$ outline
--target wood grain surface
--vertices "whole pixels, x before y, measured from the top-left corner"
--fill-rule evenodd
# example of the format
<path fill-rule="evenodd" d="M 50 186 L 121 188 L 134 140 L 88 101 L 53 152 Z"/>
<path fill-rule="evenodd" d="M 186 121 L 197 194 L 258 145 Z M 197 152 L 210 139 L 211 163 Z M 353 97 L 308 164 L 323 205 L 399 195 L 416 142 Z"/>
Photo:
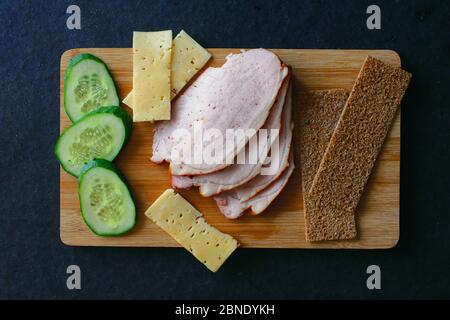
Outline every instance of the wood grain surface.
<path fill-rule="evenodd" d="M 246 215 L 236 220 L 227 220 L 218 210 L 213 199 L 201 197 L 197 189 L 179 191 L 183 196 L 202 212 L 209 223 L 223 232 L 230 234 L 238 240 L 243 248 L 364 248 L 369 249 L 394 247 L 399 239 L 400 139 L 400 113 L 399 111 L 367 185 L 357 211 L 358 238 L 354 240 L 308 243 L 305 239 L 299 152 L 295 152 L 297 167 L 286 188 L 264 213 L 258 216 Z M 90 232 L 81 219 L 77 191 L 77 180 L 60 169 L 60 234 L 62 242 L 68 245 L 83 246 L 173 247 L 179 246 L 172 238 L 144 216 L 144 212 L 165 189 L 170 187 L 168 165 L 156 165 L 150 161 L 152 141 L 152 123 L 135 123 L 130 141 L 115 161 L 129 181 L 137 209 L 137 223 L 134 229 L 125 236 L 108 238 L 96 236 Z M 298 49 L 272 49 L 286 63 L 292 67 L 293 74 L 294 122 L 299 122 L 297 97 L 301 91 L 337 88 L 351 89 L 353 83 L 366 56 L 371 55 L 383 61 L 400 66 L 400 59 L 396 52 L 388 50 L 320 50 Z M 64 112 L 63 105 L 63 77 L 69 60 L 78 53 L 88 52 L 98 56 L 105 61 L 112 73 L 122 100 L 132 88 L 132 48 L 81 48 L 65 51 L 61 57 L 60 104 L 60 126 L 61 130 L 70 125 L 70 121 Z M 229 53 L 237 53 L 241 49 L 208 49 L 214 57 L 207 66 L 221 66 Z M 298 125 L 294 133 L 294 147 L 298 139 Z M 131 113 L 128 107 L 122 106 Z"/>

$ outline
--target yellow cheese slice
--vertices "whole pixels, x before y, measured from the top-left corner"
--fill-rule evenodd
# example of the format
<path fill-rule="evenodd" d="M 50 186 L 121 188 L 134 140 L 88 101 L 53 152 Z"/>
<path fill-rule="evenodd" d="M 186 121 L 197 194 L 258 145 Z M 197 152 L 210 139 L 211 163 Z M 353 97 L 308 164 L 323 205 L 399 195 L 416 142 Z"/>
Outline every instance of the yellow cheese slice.
<path fill-rule="evenodd" d="M 238 242 L 231 236 L 223 233 L 211 226 L 207 224 L 200 212 L 196 210 L 193 206 L 180 195 L 176 193 L 171 189 L 167 189 L 147 210 L 144 214 L 170 235 L 181 245 L 190 252 L 211 271 L 216 272 L 225 261 L 238 246 Z"/>
<path fill-rule="evenodd" d="M 207 63 L 211 56 L 209 52 L 201 46 L 182 29 L 179 34 L 174 38 L 172 68 L 172 97 L 176 96 L 196 73 Z"/>
<path fill-rule="evenodd" d="M 133 86 L 134 90 L 133 99 L 134 110 L 133 115 L 133 121 L 143 121 L 166 120 L 170 120 L 170 99 L 171 71 L 172 30 L 167 31 L 151 32 L 133 32 Z"/>
<path fill-rule="evenodd" d="M 173 99 L 193 77 L 207 62 L 212 55 L 200 45 L 183 30 L 182 29 L 173 41 L 171 75 L 171 98 Z M 124 98 L 123 103 L 133 109 L 133 90 Z"/>
<path fill-rule="evenodd" d="M 122 102 L 131 108 L 134 108 L 132 107 L 133 105 L 133 90 L 131 90 L 128 94 L 123 100 Z"/>

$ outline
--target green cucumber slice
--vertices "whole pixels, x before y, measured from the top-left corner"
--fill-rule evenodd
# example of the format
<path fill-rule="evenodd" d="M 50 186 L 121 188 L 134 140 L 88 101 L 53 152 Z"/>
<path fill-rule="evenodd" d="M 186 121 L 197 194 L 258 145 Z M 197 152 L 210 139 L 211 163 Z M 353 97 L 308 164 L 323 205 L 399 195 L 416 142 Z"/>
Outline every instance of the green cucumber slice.
<path fill-rule="evenodd" d="M 86 164 L 83 168 L 79 177 L 79 183 L 78 190 L 81 212 L 83 218 L 88 227 L 96 234 L 102 236 L 116 236 L 121 235 L 132 229 L 135 224 L 136 218 L 136 209 L 125 179 L 115 166 L 110 162 L 103 159 L 95 159 Z"/>
<path fill-rule="evenodd" d="M 120 104 L 116 88 L 112 77 L 105 63 L 97 57 L 91 54 L 85 53 L 76 56 L 70 61 L 64 77 L 64 105 L 65 111 L 72 122 L 79 120 L 82 116 L 103 106 L 118 105 Z"/>
<path fill-rule="evenodd" d="M 130 136 L 132 123 L 131 119 L 127 112 L 121 108 L 116 106 L 110 107 L 103 107 L 86 115 L 66 129 L 58 139 L 55 148 L 55 154 L 63 169 L 71 175 L 78 177 L 81 171 L 82 167 L 92 159 L 100 158 L 112 161 L 120 151 Z"/>

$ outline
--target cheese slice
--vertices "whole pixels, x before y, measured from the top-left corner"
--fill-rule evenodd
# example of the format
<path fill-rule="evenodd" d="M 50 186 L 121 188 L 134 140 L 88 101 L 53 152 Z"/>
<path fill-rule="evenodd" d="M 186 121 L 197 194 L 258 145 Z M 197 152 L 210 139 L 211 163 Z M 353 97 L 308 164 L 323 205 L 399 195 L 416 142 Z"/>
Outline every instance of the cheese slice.
<path fill-rule="evenodd" d="M 122 101 L 122 102 L 131 108 L 133 108 L 133 90 L 131 90 L 128 94 Z"/>
<path fill-rule="evenodd" d="M 133 117 L 133 121 L 143 121 L 166 120 L 170 120 L 170 95 L 171 71 L 172 30 L 167 31 L 151 32 L 133 32 L 133 86 L 134 90 L 133 101 L 134 108 Z"/>
<path fill-rule="evenodd" d="M 170 235 L 181 245 L 190 252 L 212 272 L 216 272 L 225 261 L 238 246 L 238 242 L 231 236 L 223 233 L 208 224 L 204 219 L 202 214 L 180 195 L 176 193 L 171 189 L 167 189 L 147 210 L 144 214 Z"/>
<path fill-rule="evenodd" d="M 207 62 L 212 55 L 200 45 L 183 30 L 182 29 L 173 41 L 172 55 L 171 76 L 171 98 L 173 99 L 184 87 L 192 78 Z M 123 103 L 133 109 L 133 90 L 124 98 Z"/>
<path fill-rule="evenodd" d="M 207 63 L 211 56 L 209 52 L 201 46 L 182 29 L 179 34 L 174 39 L 171 81 L 172 81 L 172 97 L 176 96 L 196 73 Z"/>

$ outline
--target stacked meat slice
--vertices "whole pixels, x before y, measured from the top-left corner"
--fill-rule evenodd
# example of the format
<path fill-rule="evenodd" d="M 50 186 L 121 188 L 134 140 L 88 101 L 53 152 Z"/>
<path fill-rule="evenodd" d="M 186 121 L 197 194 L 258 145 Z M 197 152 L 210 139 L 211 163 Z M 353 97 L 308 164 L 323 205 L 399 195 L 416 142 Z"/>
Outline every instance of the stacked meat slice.
<path fill-rule="evenodd" d="M 173 187 L 178 188 L 200 187 L 200 193 L 204 196 L 213 196 L 223 214 L 229 218 L 236 218 L 242 215 L 245 210 L 250 209 L 256 214 L 261 213 L 276 197 L 286 184 L 294 168 L 294 164 L 290 155 L 292 136 L 290 74 L 289 70 L 276 55 L 266 49 L 254 49 L 239 54 L 229 55 L 225 64 L 220 68 L 208 68 L 197 79 L 174 103 L 172 109 L 172 120 L 161 122 L 155 125 L 152 162 L 169 161 Z M 230 129 L 237 131 L 245 131 L 246 135 L 237 134 L 233 137 L 235 143 L 232 149 L 221 139 L 228 136 Z M 203 137 L 202 144 L 198 144 L 199 129 L 202 133 L 213 132 Z M 213 157 L 215 161 L 207 161 L 204 156 L 204 152 Z"/>
<path fill-rule="evenodd" d="M 254 214 L 258 214 L 265 210 L 281 191 L 285 186 L 293 171 L 294 165 L 291 148 L 293 125 L 291 116 L 292 108 L 291 90 L 288 90 L 283 109 L 281 131 L 278 139 L 279 143 L 278 150 L 271 148 L 271 161 L 275 161 L 276 165 L 272 174 L 260 174 L 233 189 L 215 196 L 215 199 L 222 213 L 229 218 L 236 218 L 242 215 L 245 210 L 250 208 Z"/>

